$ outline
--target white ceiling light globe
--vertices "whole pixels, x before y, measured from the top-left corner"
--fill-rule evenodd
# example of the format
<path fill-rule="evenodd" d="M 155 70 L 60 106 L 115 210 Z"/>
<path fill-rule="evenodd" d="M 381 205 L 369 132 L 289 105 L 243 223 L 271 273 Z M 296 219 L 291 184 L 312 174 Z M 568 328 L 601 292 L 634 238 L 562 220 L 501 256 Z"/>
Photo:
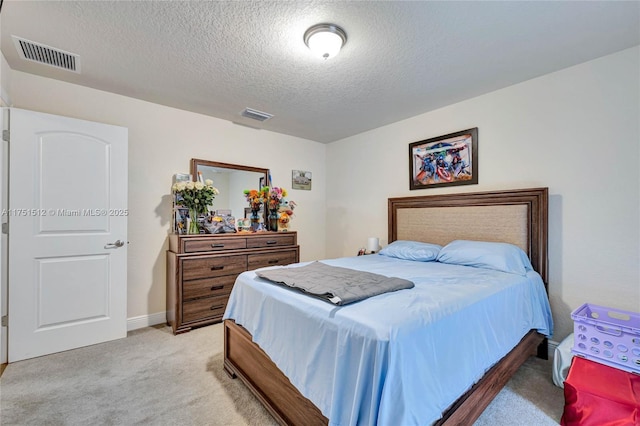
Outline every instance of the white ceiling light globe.
<path fill-rule="evenodd" d="M 341 48 L 346 41 L 346 33 L 341 28 L 331 24 L 320 24 L 310 28 L 305 32 L 304 39 L 305 42 L 311 51 L 317 56 L 327 59 L 338 54 Z"/>
<path fill-rule="evenodd" d="M 340 50 L 342 46 L 342 39 L 337 34 L 328 32 L 319 32 L 312 35 L 308 41 L 309 48 L 315 55 L 327 59 L 336 55 Z"/>

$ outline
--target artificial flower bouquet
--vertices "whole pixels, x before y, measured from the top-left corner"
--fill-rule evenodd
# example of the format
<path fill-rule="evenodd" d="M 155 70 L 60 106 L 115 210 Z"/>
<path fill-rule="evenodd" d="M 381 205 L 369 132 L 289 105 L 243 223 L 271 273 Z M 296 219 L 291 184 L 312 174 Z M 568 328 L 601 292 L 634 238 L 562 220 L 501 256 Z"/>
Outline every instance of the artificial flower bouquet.
<path fill-rule="evenodd" d="M 268 205 L 268 209 L 273 213 L 269 216 L 271 220 L 275 220 L 275 222 L 271 224 L 271 230 L 276 231 L 288 231 L 288 227 L 296 205 L 294 201 L 287 200 L 287 193 L 286 189 L 278 187 L 274 187 L 269 190 Z"/>
<path fill-rule="evenodd" d="M 219 190 L 213 186 L 213 181 L 208 179 L 203 182 L 184 182 L 186 181 L 176 182 L 172 187 L 172 191 L 175 195 L 176 199 L 176 203 L 181 205 L 189 210 L 190 224 L 188 233 L 199 233 L 198 220 L 198 216 L 208 212 L 208 206 L 212 204 L 215 196 L 219 194 Z"/>
<path fill-rule="evenodd" d="M 269 231 L 287 230 L 289 222 L 296 204 L 296 202 L 286 200 L 287 190 L 279 187 L 271 187 L 265 186 L 258 190 L 254 189 L 244 191 L 245 196 L 250 205 L 251 210 L 255 213 L 252 218 L 252 230 L 257 231 L 262 229 L 258 221 L 257 213 L 263 204 L 269 213 L 268 220 L 266 227 Z"/>
<path fill-rule="evenodd" d="M 265 186 L 257 190 L 256 189 L 244 190 L 244 194 L 249 204 L 252 211 L 259 211 L 262 205 L 262 204 L 266 202 L 269 194 L 269 187 Z"/>
<path fill-rule="evenodd" d="M 267 203 L 267 207 L 270 211 L 279 210 L 282 203 L 286 202 L 287 190 L 279 187 L 272 187 L 268 192 Z"/>

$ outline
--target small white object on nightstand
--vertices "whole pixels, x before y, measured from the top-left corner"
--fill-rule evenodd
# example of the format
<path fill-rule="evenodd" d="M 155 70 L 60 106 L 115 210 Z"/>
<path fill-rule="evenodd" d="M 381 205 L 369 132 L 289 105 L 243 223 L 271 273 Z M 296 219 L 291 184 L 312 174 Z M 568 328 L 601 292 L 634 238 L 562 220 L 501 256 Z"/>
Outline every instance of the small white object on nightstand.
<path fill-rule="evenodd" d="M 378 251 L 379 249 L 379 238 L 375 237 L 369 237 L 368 239 L 367 246 L 367 250 L 374 253 Z"/>

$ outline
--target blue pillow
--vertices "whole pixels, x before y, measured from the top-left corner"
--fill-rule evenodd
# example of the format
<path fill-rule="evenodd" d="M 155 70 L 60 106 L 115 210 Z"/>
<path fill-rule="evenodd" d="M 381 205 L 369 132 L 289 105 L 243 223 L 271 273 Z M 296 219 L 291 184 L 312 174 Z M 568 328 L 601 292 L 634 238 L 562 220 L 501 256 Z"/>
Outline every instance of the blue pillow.
<path fill-rule="evenodd" d="M 460 240 L 455 240 L 443 247 L 439 253 L 437 259 L 438 262 L 476 267 L 490 269 L 526 276 L 527 271 L 533 270 L 529 259 L 525 252 L 517 246 L 507 243 L 487 242 Z"/>
<path fill-rule="evenodd" d="M 414 241 L 396 240 L 378 252 L 381 255 L 407 260 L 422 261 L 434 261 L 438 255 L 438 253 L 442 247 L 439 245 Z"/>

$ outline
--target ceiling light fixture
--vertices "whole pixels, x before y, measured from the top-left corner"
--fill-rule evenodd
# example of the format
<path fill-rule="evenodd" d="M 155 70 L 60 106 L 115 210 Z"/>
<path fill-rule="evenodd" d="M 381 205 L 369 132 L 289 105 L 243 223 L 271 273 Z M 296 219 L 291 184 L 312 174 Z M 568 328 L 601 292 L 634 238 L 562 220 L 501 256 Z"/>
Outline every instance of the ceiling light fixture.
<path fill-rule="evenodd" d="M 338 54 L 340 50 L 347 40 L 347 35 L 343 29 L 336 25 L 323 23 L 312 26 L 304 33 L 304 41 L 305 43 L 313 53 L 325 59 L 332 57 Z"/>

